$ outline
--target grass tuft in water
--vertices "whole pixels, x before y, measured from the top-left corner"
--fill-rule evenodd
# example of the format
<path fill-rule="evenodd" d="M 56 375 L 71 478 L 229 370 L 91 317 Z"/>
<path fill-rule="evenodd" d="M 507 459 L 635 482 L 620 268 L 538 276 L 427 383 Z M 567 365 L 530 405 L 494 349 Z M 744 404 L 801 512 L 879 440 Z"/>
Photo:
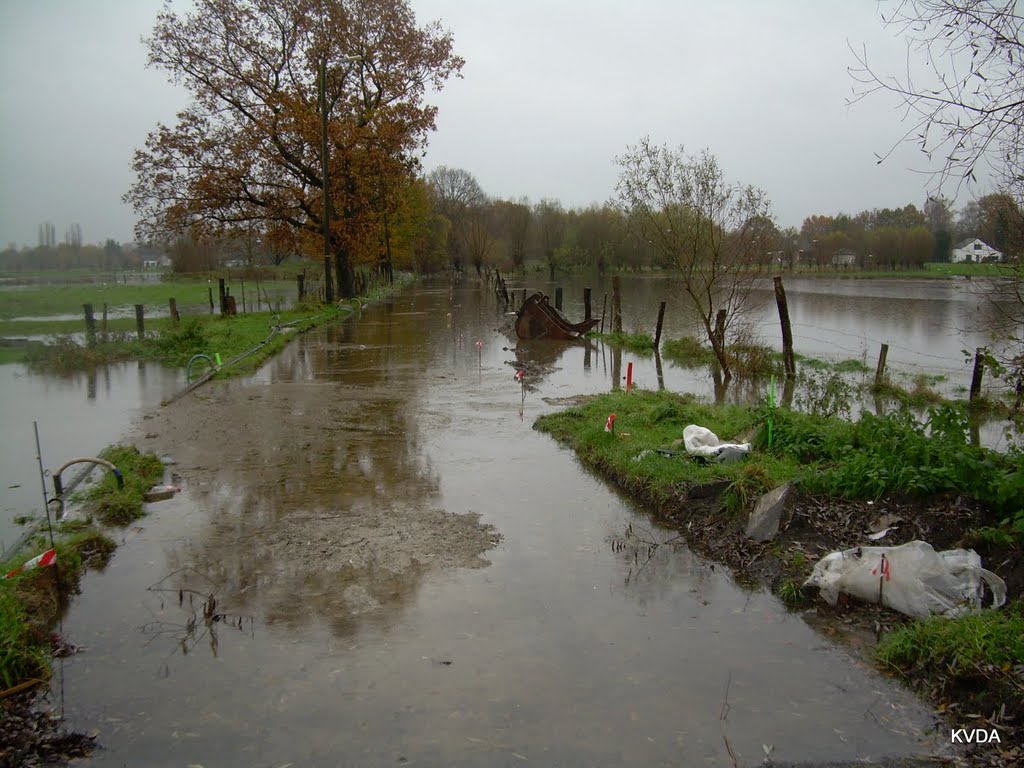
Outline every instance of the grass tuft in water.
<path fill-rule="evenodd" d="M 106 525 L 124 525 L 142 516 L 143 494 L 162 479 L 164 470 L 161 460 L 152 453 L 142 454 L 134 446 L 116 445 L 104 450 L 100 456 L 118 467 L 124 477 L 124 488 L 119 488 L 114 474 L 103 469 L 104 477 L 85 495 L 88 508 Z"/>

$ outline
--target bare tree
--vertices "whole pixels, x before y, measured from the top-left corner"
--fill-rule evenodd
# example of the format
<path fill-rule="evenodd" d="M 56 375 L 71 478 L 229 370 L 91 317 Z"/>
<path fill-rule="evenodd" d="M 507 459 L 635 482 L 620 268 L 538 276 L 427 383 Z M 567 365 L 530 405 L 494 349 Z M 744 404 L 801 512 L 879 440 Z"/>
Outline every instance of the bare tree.
<path fill-rule="evenodd" d="M 429 174 L 427 179 L 434 196 L 435 210 L 447 218 L 451 225 L 449 240 L 449 250 L 454 270 L 461 272 L 463 268 L 463 256 L 467 251 L 470 223 L 470 209 L 485 205 L 488 199 L 476 179 L 470 172 L 463 169 L 440 166 Z"/>
<path fill-rule="evenodd" d="M 483 265 L 490 255 L 495 243 L 495 220 L 494 210 L 490 203 L 486 201 L 469 207 L 466 211 L 464 232 L 465 244 L 465 249 L 478 275 L 482 272 Z"/>
<path fill-rule="evenodd" d="M 550 280 L 554 282 L 558 249 L 562 245 L 566 229 L 566 214 L 558 200 L 543 199 L 536 205 L 534 213 L 537 224 L 538 236 L 540 247 L 549 269 Z"/>
<path fill-rule="evenodd" d="M 519 271 L 523 269 L 525 262 L 526 247 L 531 218 L 531 209 L 528 199 L 523 198 L 519 201 L 500 201 L 497 205 L 503 225 L 503 233 L 506 239 L 513 270 Z"/>
<path fill-rule="evenodd" d="M 943 163 L 937 179 L 939 188 L 948 181 L 974 181 L 980 166 L 987 165 L 999 182 L 1002 194 L 989 195 L 964 211 L 962 226 L 976 230 L 982 221 L 994 221 L 991 238 L 999 237 L 1011 264 L 1000 279 L 991 281 L 982 289 L 990 306 L 1005 317 L 1006 325 L 1002 332 L 1002 356 L 1010 371 L 1024 371 L 1024 339 L 1019 337 L 1024 318 L 1024 218 L 1021 214 L 1024 190 L 1024 18 L 1019 0 L 901 0 L 891 13 L 882 15 L 883 24 L 894 28 L 907 40 L 911 53 L 918 52 L 924 75 L 914 73 L 910 55 L 906 72 L 896 77 L 873 69 L 865 49 L 855 53 L 859 65 L 850 71 L 859 86 L 854 102 L 878 91 L 897 95 L 912 126 L 898 143 L 913 141 L 930 157 L 937 156 Z M 983 210 L 982 202 L 987 202 L 989 211 Z"/>
<path fill-rule="evenodd" d="M 727 382 L 732 378 L 726 343 L 728 331 L 748 306 L 755 279 L 763 273 L 775 232 L 767 197 L 761 189 L 727 182 L 716 158 L 706 151 L 695 157 L 680 149 L 655 145 L 646 139 L 616 159 L 621 170 L 616 189 L 618 203 L 665 260 L 675 264 L 682 276 L 683 288 L 695 309 Z"/>
<path fill-rule="evenodd" d="M 1024 42 L 1021 38 L 1024 21 L 1017 0 L 902 0 L 888 13 L 882 12 L 882 22 L 906 38 L 911 52 L 918 52 L 924 70 L 915 72 L 910 56 L 906 71 L 898 76 L 877 71 L 870 62 L 866 48 L 854 52 L 858 64 L 849 71 L 858 85 L 853 102 L 879 91 L 897 95 L 910 127 L 898 143 L 915 142 L 927 156 L 943 160 L 938 182 L 974 180 L 979 166 L 986 163 L 1002 181 L 1002 186 L 1020 201 L 1024 188 Z M 894 150 L 896 145 L 878 160 L 882 162 Z"/>

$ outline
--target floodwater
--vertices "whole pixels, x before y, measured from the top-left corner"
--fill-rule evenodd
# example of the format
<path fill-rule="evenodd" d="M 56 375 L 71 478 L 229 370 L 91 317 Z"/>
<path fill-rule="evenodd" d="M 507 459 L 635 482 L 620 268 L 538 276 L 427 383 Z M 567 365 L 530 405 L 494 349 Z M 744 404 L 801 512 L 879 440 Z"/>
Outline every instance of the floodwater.
<path fill-rule="evenodd" d="M 420 287 L 366 308 L 353 321 L 304 334 L 250 379 L 203 386 L 196 406 L 233 408 L 231 426 L 195 425 L 192 440 L 218 440 L 219 467 L 187 460 L 171 467 L 183 491 L 118 536 L 122 543 L 106 571 L 88 573 L 60 628 L 83 652 L 61 661 L 50 692 L 72 728 L 98 731 L 101 748 L 85 764 L 98 766 L 287 765 L 571 766 L 757 765 L 769 748 L 775 761 L 851 760 L 932 752 L 940 747 L 927 706 L 823 639 L 770 595 L 737 587 L 727 572 L 680 546 L 663 543 L 648 554 L 610 546 L 630 526 L 655 542 L 669 539 L 643 513 L 530 424 L 560 397 L 609 389 L 611 372 L 625 365 L 600 344 L 547 353 L 553 369 L 522 390 L 513 378 L 514 345 L 490 294 L 476 287 Z M 400 550 L 408 532 L 387 522 L 440 512 L 493 527 L 492 547 L 458 568 L 445 552 L 465 545 L 441 528 L 425 559 L 375 560 L 362 533 L 345 535 L 349 520 L 362 532 L 370 515 Z M 666 366 L 661 377 L 671 390 L 699 380 L 699 375 Z M 637 361 L 636 382 L 652 388 L 659 383 L 654 361 Z M 302 531 L 325 531 L 302 521 L 330 522 L 333 539 L 302 538 Z M 217 621 L 204 623 L 202 605 L 212 593 Z M 582 292 L 566 304 L 567 315 L 581 318 Z"/>
<path fill-rule="evenodd" d="M 73 457 L 93 456 L 126 433 L 142 409 L 157 406 L 184 386 L 184 372 L 169 370 L 157 364 L 132 362 L 109 366 L 101 370 L 57 376 L 37 374 L 18 364 L 0 365 L 0 422 L 3 426 L 4 439 L 0 444 L 0 487 L 4 490 L 0 511 L 0 555 L 12 548 L 25 531 L 14 522 L 16 518 L 30 516 L 38 520 L 45 516 L 43 482 L 48 496 L 54 493 L 51 473 Z M 67 485 L 80 466 L 72 467 L 61 477 Z M 46 475 L 45 482 L 40 473 L 39 455 Z M 39 454 L 36 449 L 36 428 L 39 435 Z"/>

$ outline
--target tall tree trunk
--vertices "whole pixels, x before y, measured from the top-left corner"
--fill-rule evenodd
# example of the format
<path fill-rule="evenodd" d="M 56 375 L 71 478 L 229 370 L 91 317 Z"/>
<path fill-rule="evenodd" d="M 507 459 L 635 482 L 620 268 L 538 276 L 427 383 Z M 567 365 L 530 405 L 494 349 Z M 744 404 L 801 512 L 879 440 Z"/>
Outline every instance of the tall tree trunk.
<path fill-rule="evenodd" d="M 349 299 L 355 297 L 355 286 L 354 275 L 350 261 L 348 252 L 346 247 L 342 246 L 335 251 L 334 258 L 336 269 L 336 281 L 339 299 Z"/>

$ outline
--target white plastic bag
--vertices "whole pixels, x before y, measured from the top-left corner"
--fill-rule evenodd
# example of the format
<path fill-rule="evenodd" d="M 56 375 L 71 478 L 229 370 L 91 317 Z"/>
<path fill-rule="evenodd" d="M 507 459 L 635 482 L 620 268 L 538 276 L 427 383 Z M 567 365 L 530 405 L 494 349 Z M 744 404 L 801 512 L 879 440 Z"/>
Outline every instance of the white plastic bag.
<path fill-rule="evenodd" d="M 713 458 L 721 456 L 727 456 L 731 459 L 736 458 L 737 454 L 748 453 L 751 447 L 751 443 L 724 443 L 709 429 L 696 425 L 689 425 L 684 429 L 683 436 L 685 450 L 691 455 Z"/>
<path fill-rule="evenodd" d="M 1005 602 L 1006 592 L 1005 582 L 995 574 L 981 567 L 981 558 L 972 550 L 957 549 L 937 552 L 925 541 L 912 541 L 897 547 L 860 547 L 830 554 L 818 562 L 804 586 L 817 586 L 823 599 L 831 605 L 835 605 L 841 592 L 868 602 L 881 604 L 908 615 L 921 618 L 940 613 L 950 618 L 981 610 L 985 583 L 993 595 L 992 608 L 998 608 Z"/>

